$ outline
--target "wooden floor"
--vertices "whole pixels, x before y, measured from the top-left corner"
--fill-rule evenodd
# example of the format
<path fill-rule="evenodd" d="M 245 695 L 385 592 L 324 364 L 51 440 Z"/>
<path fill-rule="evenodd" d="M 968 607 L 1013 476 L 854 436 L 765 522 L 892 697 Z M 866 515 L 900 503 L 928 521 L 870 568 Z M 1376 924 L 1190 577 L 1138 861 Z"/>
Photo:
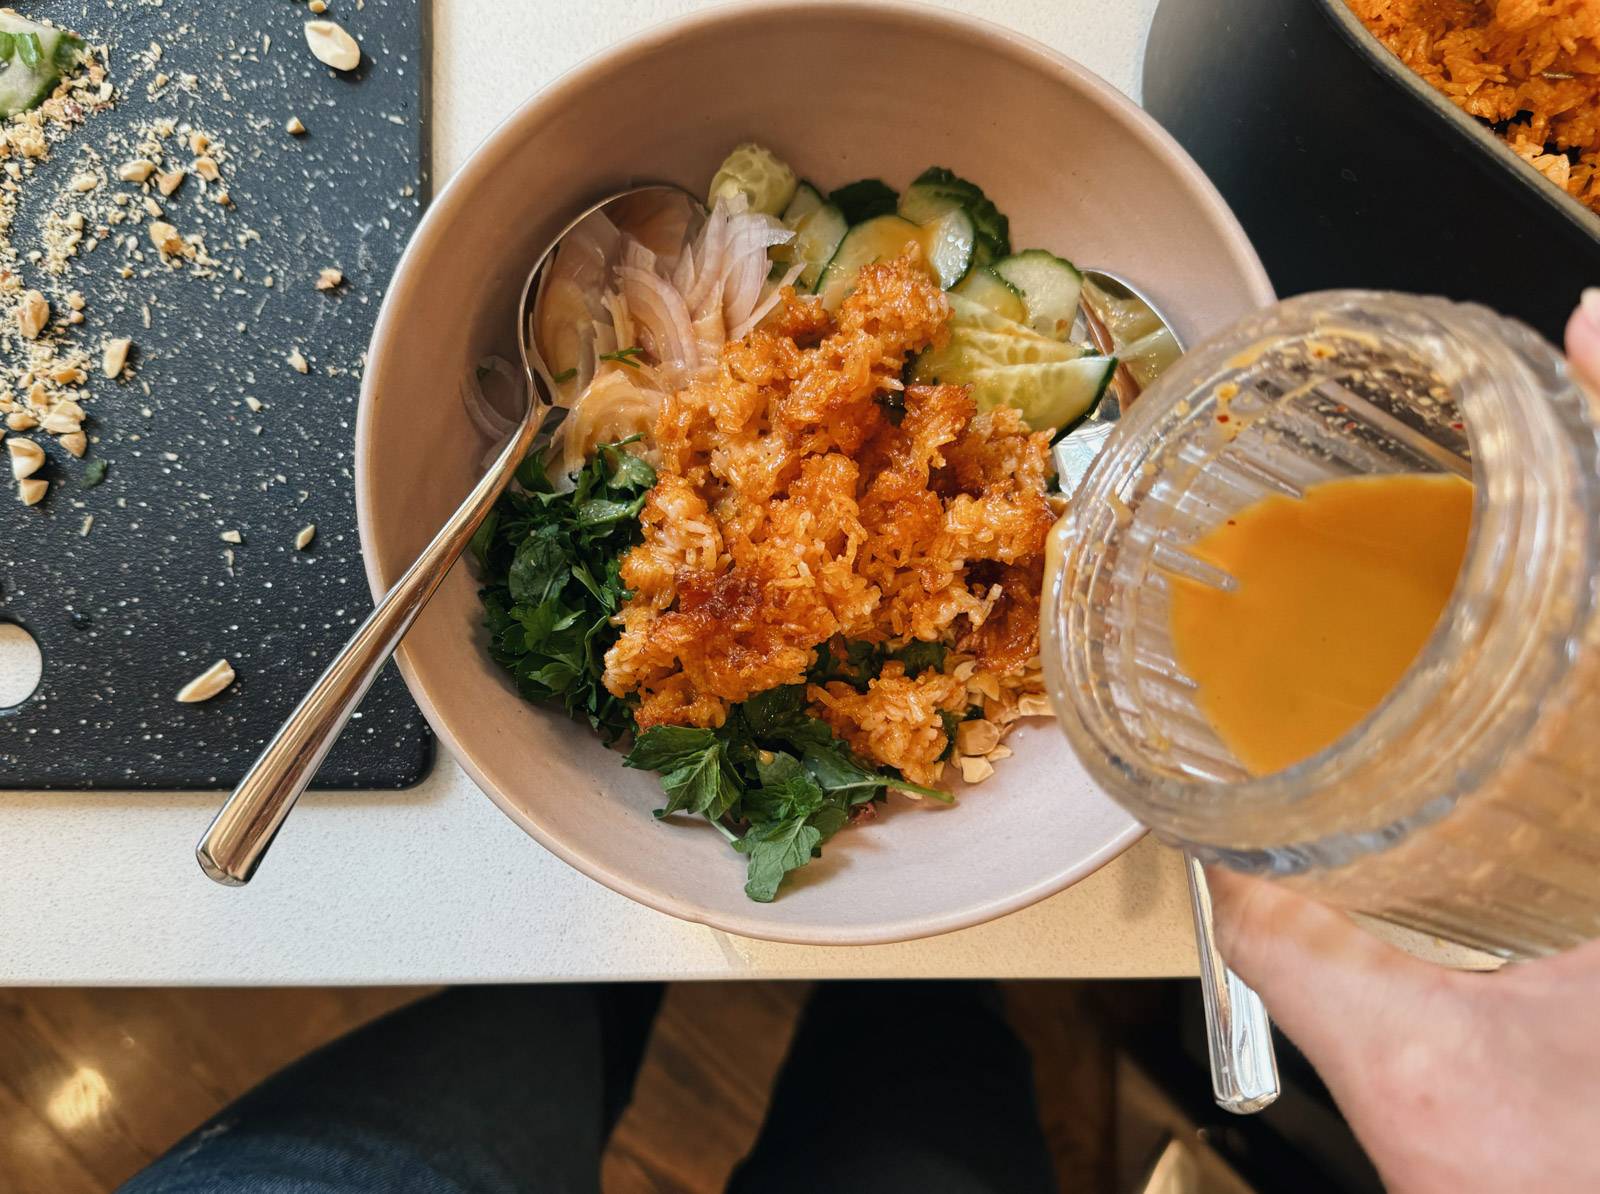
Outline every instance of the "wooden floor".
<path fill-rule="evenodd" d="M 94 1194 L 110 1190 L 231 1099 L 295 1057 L 423 993 L 420 989 L 169 990 L 39 989 L 0 991 L 0 1191 Z M 717 1191 L 753 1141 L 807 987 L 802 984 L 730 983 L 674 985 L 668 992 L 631 1104 L 605 1156 L 601 1179 L 608 1194 Z M 1112 1190 L 1115 1060 L 1097 1030 L 1080 984 L 1038 983 L 1007 985 L 1009 1014 L 1034 1051 L 1043 1117 L 1066 1189 L 1085 1194 Z"/>

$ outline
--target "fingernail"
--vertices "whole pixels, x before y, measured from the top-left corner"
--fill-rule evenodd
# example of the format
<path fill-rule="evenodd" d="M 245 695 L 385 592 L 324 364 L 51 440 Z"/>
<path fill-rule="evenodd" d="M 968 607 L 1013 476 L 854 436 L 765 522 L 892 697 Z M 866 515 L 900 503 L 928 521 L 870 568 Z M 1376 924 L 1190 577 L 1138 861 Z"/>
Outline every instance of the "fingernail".
<path fill-rule="evenodd" d="M 1583 318 L 1593 331 L 1600 335 L 1600 287 L 1588 287 L 1582 293 L 1580 303 L 1580 310 Z"/>

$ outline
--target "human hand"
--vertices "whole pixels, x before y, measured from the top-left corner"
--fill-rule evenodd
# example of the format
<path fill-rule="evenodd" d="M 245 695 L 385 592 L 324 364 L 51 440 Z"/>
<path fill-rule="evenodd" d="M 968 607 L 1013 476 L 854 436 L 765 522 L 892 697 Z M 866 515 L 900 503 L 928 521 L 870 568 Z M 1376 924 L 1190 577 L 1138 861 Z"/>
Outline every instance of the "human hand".
<path fill-rule="evenodd" d="M 1561 955 L 1484 974 L 1455 972 L 1422 962 L 1374 938 L 1343 914 L 1274 884 L 1214 869 L 1210 874 L 1219 944 L 1233 969 L 1261 995 L 1274 1019 L 1314 1063 L 1390 1189 L 1401 1194 L 1600 1190 L 1600 940 Z M 1600 396 L 1600 289 L 1590 289 L 1567 327 L 1567 352 L 1574 370 Z"/>

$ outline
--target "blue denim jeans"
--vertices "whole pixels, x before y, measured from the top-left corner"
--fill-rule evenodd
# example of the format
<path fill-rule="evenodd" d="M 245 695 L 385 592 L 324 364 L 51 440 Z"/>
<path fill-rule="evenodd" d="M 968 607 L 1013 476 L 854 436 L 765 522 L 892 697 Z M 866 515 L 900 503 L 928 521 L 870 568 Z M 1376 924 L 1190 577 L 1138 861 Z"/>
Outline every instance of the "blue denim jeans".
<path fill-rule="evenodd" d="M 120 1188 L 122 1194 L 467 1194 L 598 1192 L 600 1155 L 629 1098 L 662 989 L 648 984 L 456 988 L 392 1014 L 310 1055 L 245 1095 Z M 758 1141 L 728 1184 L 738 1194 L 923 1192 L 1044 1194 L 1057 1188 L 1035 1105 L 1030 1058 L 1004 1021 L 997 994 L 988 984 L 906 982 L 821 984 L 803 1015 Z"/>

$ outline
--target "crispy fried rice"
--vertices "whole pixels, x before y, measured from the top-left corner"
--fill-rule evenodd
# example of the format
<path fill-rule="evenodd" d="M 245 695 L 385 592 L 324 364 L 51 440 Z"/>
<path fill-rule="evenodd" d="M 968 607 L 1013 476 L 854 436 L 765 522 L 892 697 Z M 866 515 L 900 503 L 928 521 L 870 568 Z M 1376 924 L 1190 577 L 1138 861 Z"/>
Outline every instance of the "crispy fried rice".
<path fill-rule="evenodd" d="M 1055 517 L 1046 497 L 1049 433 L 1031 433 L 1014 409 L 977 413 L 966 387 L 901 385 L 902 370 L 912 354 L 944 340 L 951 307 L 914 252 L 898 260 L 866 267 L 835 318 L 789 291 L 765 326 L 726 346 L 716 371 L 667 399 L 657 423 L 658 481 L 642 512 L 643 541 L 624 560 L 622 578 L 635 594 L 622 613 L 622 636 L 606 656 L 605 685 L 615 695 L 638 694 L 637 725 L 720 726 L 731 705 L 775 686 L 803 683 L 821 645 L 842 640 L 897 646 L 915 639 L 949 645 L 943 666 L 913 675 L 891 660 L 864 693 L 837 681 L 807 687 L 811 709 L 862 756 L 923 784 L 938 782 L 949 744 L 943 712 L 958 716 L 979 705 L 989 725 L 962 733 L 982 753 L 960 758 L 965 778 L 982 778 L 990 760 L 1009 753 L 997 740 L 1018 717 L 1045 712 L 1036 638 L 1045 538 Z"/>
<path fill-rule="evenodd" d="M 1519 156 L 1588 207 L 1600 213 L 1600 0 L 1346 0 L 1357 16 L 1403 63 L 1468 113 L 1491 123 Z"/>

